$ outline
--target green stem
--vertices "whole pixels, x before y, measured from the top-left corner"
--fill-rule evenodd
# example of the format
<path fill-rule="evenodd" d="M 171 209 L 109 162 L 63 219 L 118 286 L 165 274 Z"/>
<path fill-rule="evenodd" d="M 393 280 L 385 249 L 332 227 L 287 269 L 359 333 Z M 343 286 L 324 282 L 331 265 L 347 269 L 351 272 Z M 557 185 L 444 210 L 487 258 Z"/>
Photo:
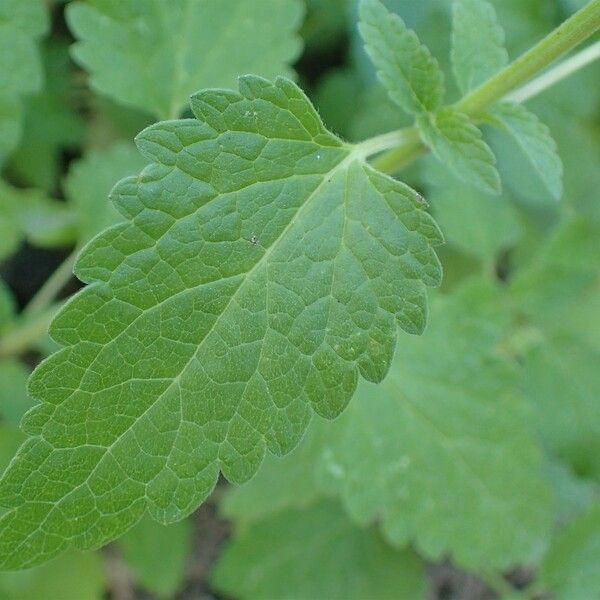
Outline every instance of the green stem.
<path fill-rule="evenodd" d="M 557 65 L 510 94 L 505 99 L 510 102 L 522 103 L 538 95 L 542 92 L 563 80 L 596 60 L 600 59 L 600 41 L 590 45 Z"/>
<path fill-rule="evenodd" d="M 593 0 L 511 64 L 465 97 L 455 105 L 456 109 L 469 115 L 475 117 L 488 107 L 525 83 L 532 77 L 587 39 L 600 28 L 600 0 Z"/>
<path fill-rule="evenodd" d="M 475 119 L 487 108 L 522 86 L 532 77 L 594 34 L 600 27 L 600 0 L 594 0 L 575 14 L 523 55 L 455 104 L 454 108 Z M 418 139 L 415 128 L 407 128 L 365 141 L 359 146 L 368 150 L 368 156 L 388 150 L 373 161 L 374 168 L 393 174 L 428 150 Z M 592 60 L 588 55 L 587 60 L 574 61 L 563 77 L 584 66 Z M 559 80 L 556 79 L 547 85 L 538 85 L 535 89 L 531 86 L 527 93 L 527 100 Z M 397 147 L 390 149 L 387 143 L 394 138 L 398 140 Z M 375 143 L 378 139 L 383 143 L 378 147 Z"/>
<path fill-rule="evenodd" d="M 23 315 L 31 315 L 45 309 L 56 297 L 73 276 L 73 268 L 80 249 L 77 246 L 59 266 L 38 291 L 29 302 L 23 311 Z"/>
<path fill-rule="evenodd" d="M 4 358 L 12 356 L 17 356 L 25 352 L 46 333 L 51 322 L 61 304 L 59 304 L 49 306 L 45 309 L 27 318 L 24 318 L 18 327 L 8 331 L 0 340 L 0 358 Z"/>

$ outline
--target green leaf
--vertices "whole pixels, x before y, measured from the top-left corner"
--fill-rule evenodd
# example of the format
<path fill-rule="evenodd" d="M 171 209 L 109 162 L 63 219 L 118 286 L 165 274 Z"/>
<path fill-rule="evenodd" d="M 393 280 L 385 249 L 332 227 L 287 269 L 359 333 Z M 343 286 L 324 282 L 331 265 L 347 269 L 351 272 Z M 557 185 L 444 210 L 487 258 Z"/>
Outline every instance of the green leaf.
<path fill-rule="evenodd" d="M 0 415 L 3 421 L 10 423 L 14 425 L 18 425 L 23 415 L 33 404 L 27 393 L 27 382 L 30 372 L 23 364 L 16 360 L 10 359 L 0 359 Z"/>
<path fill-rule="evenodd" d="M 47 10 L 42 0 L 3 0 L 0 5 L 0 164 L 15 146 L 20 135 L 20 100 L 23 95 L 38 91 L 42 84 L 43 76 L 41 63 L 36 44 L 37 39 L 45 33 L 48 25 Z"/>
<path fill-rule="evenodd" d="M 551 453 L 572 465 L 578 474 L 600 480 L 600 405 L 598 401 L 600 394 L 600 351 L 572 336 L 558 336 L 544 340 L 525 355 L 525 367 L 526 371 L 525 390 L 536 410 L 537 422 L 545 444 Z"/>
<path fill-rule="evenodd" d="M 64 151 L 74 149 L 84 135 L 84 122 L 81 116 L 74 111 L 72 75 L 67 43 L 60 40 L 50 40 L 46 46 L 43 57 L 45 65 L 45 86 L 40 92 L 25 102 L 22 143 L 12 155 L 9 166 L 11 175 L 26 185 L 42 188 L 49 193 L 55 192 Z"/>
<path fill-rule="evenodd" d="M 276 598 L 280 600 L 313 600 L 317 598 L 332 600 L 417 600 L 425 595 L 425 582 L 422 564 L 412 551 L 396 551 L 385 544 L 373 531 L 357 529 L 343 514 L 337 504 L 324 502 L 306 510 L 285 512 L 238 532 L 223 552 L 212 575 L 212 584 L 218 591 L 241 600 Z"/>
<path fill-rule="evenodd" d="M 536 115 L 520 105 L 511 103 L 502 103 L 495 106 L 491 112 L 492 122 L 513 138 L 527 159 L 533 169 L 553 198 L 557 200 L 561 199 L 563 188 L 562 184 L 563 168 L 557 146 L 548 127 L 540 121 Z"/>
<path fill-rule="evenodd" d="M 153 163 L 139 176 L 123 180 L 111 194 L 127 221 L 104 232 L 87 245 L 74 270 L 89 286 L 69 302 L 50 327 L 53 338 L 67 346 L 41 365 L 30 380 L 30 392 L 43 402 L 27 414 L 23 427 L 31 435 L 0 485 L 1 499 L 12 509 L 0 522 L 0 563 L 5 567 L 25 566 L 49 558 L 71 542 L 82 548 L 100 545 L 130 528 L 146 510 L 163 524 L 179 520 L 191 512 L 213 489 L 220 469 L 230 481 L 242 482 L 254 475 L 266 451 L 284 455 L 297 444 L 314 412 L 331 419 L 344 410 L 361 376 L 379 382 L 386 374 L 394 351 L 397 324 L 412 333 L 422 332 L 426 318 L 426 285 L 439 285 L 441 270 L 432 246 L 442 238 L 418 194 L 403 184 L 377 172 L 363 162 L 362 149 L 346 145 L 326 130 L 313 107 L 295 84 L 281 77 L 274 83 L 255 76 L 240 78 L 240 93 L 212 89 L 195 95 L 192 104 L 197 118 L 155 124 L 138 136 L 138 147 Z M 76 460 L 77 470 L 63 467 Z"/>
<path fill-rule="evenodd" d="M 452 108 L 445 108 L 433 115 L 422 115 L 417 118 L 417 122 L 422 140 L 432 151 L 438 160 L 448 168 L 455 176 L 487 193 L 498 194 L 501 188 L 500 179 L 498 172 L 495 166 L 496 161 L 492 151 L 483 139 L 480 130 L 465 114 L 459 112 Z"/>
<path fill-rule="evenodd" d="M 184 581 L 186 563 L 190 549 L 192 533 L 191 520 L 184 520 L 167 527 L 161 525 L 146 517 L 120 539 L 118 543 L 128 567 L 132 570 L 137 582 L 147 590 L 161 598 L 173 598 Z"/>
<path fill-rule="evenodd" d="M 135 0 L 89 0 L 71 3 L 66 10 L 69 26 L 79 41 L 73 48 L 74 58 L 91 73 L 91 83 L 96 90 L 121 102 L 144 110 L 160 118 L 175 118 L 187 107 L 190 95 L 201 88 L 230 88 L 239 74 L 256 73 L 268 78 L 291 74 L 290 63 L 300 54 L 301 40 L 295 33 L 301 23 L 302 5 L 298 0 L 229 0 L 218 2 L 211 0 L 171 0 L 167 5 L 161 0 L 142 2 Z"/>
<path fill-rule="evenodd" d="M 70 553 L 54 560 L 46 565 L 18 573 L 0 573 L 0 598 L 8 600 L 103 600 L 105 596 L 106 582 L 100 555 L 91 553 L 86 554 Z"/>
<path fill-rule="evenodd" d="M 598 597 L 600 593 L 600 574 L 598 567 L 600 560 L 600 504 L 596 504 L 593 508 L 559 534 L 553 542 L 542 564 L 540 575 L 540 583 L 552 592 L 556 600 L 587 600 Z"/>
<path fill-rule="evenodd" d="M 379 0 L 362 0 L 360 7 L 360 19 L 359 30 L 365 43 L 366 50 L 378 71 L 379 78 L 387 89 L 392 99 L 408 113 L 415 114 L 436 110 L 441 104 L 444 93 L 443 74 L 436 60 L 425 46 L 421 44 L 415 33 L 407 28 L 399 16 L 389 12 Z"/>
<path fill-rule="evenodd" d="M 506 197 L 500 198 L 481 193 L 471 187 L 452 182 L 446 175 L 443 186 L 435 187 L 428 196 L 432 206 L 434 215 L 448 243 L 454 246 L 462 252 L 491 264 L 502 251 L 512 248 L 518 241 L 522 233 L 522 229 L 517 211 Z"/>
<path fill-rule="evenodd" d="M 123 221 L 123 217 L 108 199 L 110 191 L 119 180 L 137 173 L 148 163 L 139 153 L 133 144 L 125 142 L 118 142 L 108 149 L 100 151 L 92 151 L 72 166 L 64 183 L 65 195 L 75 211 L 78 222 L 80 241 L 87 242 L 99 232 L 110 226 Z"/>
<path fill-rule="evenodd" d="M 476 88 L 499 71 L 508 64 L 508 55 L 504 46 L 504 32 L 498 21 L 493 5 L 485 0 L 456 0 L 453 5 L 453 16 L 452 49 L 451 55 L 454 74 L 460 90 L 465 94 Z"/>
<path fill-rule="evenodd" d="M 551 526 L 551 498 L 542 469 L 541 458 L 519 387 L 520 379 L 516 365 L 503 357 L 499 349 L 505 335 L 507 315 L 502 314 L 502 301 L 495 289 L 476 281 L 457 291 L 450 299 L 439 299 L 433 306 L 431 323 L 422 338 L 406 340 L 398 349 L 389 377 L 379 386 L 363 383 L 346 412 L 325 428 L 312 429 L 307 442 L 313 446 L 308 453 L 300 450 L 276 464 L 271 460 L 252 481 L 230 495 L 225 504 L 226 513 L 239 521 L 296 506 L 297 486 L 288 481 L 286 471 L 301 472 L 302 466 L 288 462 L 308 460 L 314 469 L 313 482 L 299 485 L 339 497 L 355 522 L 363 525 L 378 521 L 388 541 L 400 546 L 412 541 L 423 555 L 436 561 L 448 553 L 458 565 L 472 570 L 493 568 L 502 569 L 532 558 Z M 278 489 L 274 501 L 267 495 L 270 489 Z"/>

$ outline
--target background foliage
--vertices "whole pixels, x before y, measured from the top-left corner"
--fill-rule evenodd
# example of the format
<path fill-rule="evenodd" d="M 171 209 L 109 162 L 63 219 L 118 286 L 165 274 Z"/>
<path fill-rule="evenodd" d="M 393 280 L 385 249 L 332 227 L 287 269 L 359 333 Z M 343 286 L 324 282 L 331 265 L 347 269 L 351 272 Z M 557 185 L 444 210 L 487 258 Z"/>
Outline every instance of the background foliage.
<path fill-rule="evenodd" d="M 586 68 L 526 104 L 550 127 L 564 165 L 563 182 L 551 177 L 547 161 L 533 170 L 526 150 L 504 131 L 484 127 L 485 139 L 498 155 L 503 194 L 491 195 L 497 183 L 485 177 L 465 182 L 427 155 L 401 175 L 425 196 L 447 240 L 440 253 L 445 275 L 442 289 L 434 293 L 428 328 L 422 337 L 403 336 L 388 379 L 381 386 L 363 382 L 347 411 L 332 423 L 316 417 L 298 448 L 289 457 L 266 459 L 254 480 L 238 488 L 222 485 L 194 516 L 165 528 L 146 518 L 104 551 L 68 554 L 24 572 L 0 573 L 0 598 L 66 599 L 152 597 L 313 598 L 423 598 L 451 587 L 458 598 L 484 598 L 491 588 L 497 595 L 550 593 L 560 600 L 587 599 L 600 595 L 600 515 L 597 504 L 600 475 L 600 89 L 600 65 Z M 329 128 L 347 140 L 359 140 L 409 124 L 378 82 L 356 27 L 358 9 L 354 0 L 226 0 L 177 0 L 167 4 L 161 0 L 83 1 L 0 0 L 0 416 L 0 468 L 5 468 L 23 437 L 17 423 L 32 403 L 24 386 L 30 369 L 56 347 L 43 333 L 44 314 L 22 309 L 62 260 L 120 217 L 106 198 L 114 183 L 146 166 L 131 140 L 144 127 L 160 119 L 187 115 L 187 97 L 203 87 L 234 87 L 239 73 L 294 76 L 312 99 Z M 578 0 L 493 0 L 512 59 L 585 3 Z M 449 98 L 459 98 L 450 66 L 451 4 L 448 0 L 387 0 L 386 5 L 415 29 L 441 64 Z M 17 356 L 1 344 L 22 329 L 31 334 Z M 461 89 L 471 89 L 486 73 L 458 73 Z M 494 117 L 523 126 L 523 116 L 506 110 Z M 501 66 L 508 58 L 498 49 L 485 62 Z M 434 89 L 422 102 L 433 107 L 440 93 Z M 74 280 L 63 291 L 64 298 L 77 288 Z"/>

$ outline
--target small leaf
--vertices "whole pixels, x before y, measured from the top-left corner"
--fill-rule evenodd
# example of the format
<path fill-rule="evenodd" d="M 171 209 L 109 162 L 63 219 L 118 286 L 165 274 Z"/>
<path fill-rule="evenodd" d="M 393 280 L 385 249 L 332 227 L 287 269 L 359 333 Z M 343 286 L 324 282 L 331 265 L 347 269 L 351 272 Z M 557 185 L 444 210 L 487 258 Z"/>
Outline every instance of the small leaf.
<path fill-rule="evenodd" d="M 480 131 L 474 123 L 465 115 L 452 108 L 445 108 L 433 115 L 423 115 L 417 118 L 417 122 L 422 140 L 432 151 L 439 161 L 447 167 L 454 175 L 484 192 L 497 195 L 501 190 L 500 178 L 495 165 L 495 158 L 492 151 L 483 139 Z"/>
<path fill-rule="evenodd" d="M 74 2 L 67 7 L 67 17 L 71 29 L 79 41 L 73 48 L 73 55 L 79 63 L 90 71 L 94 88 L 120 102 L 134 106 L 161 118 L 176 118 L 187 107 L 190 94 L 202 88 L 231 88 L 239 74 L 254 73 L 270 78 L 280 75 L 291 75 L 290 63 L 300 54 L 301 42 L 296 33 L 302 17 L 302 3 L 297 0 L 220 0 L 171 0 L 166 4 L 154 1 L 149 4 L 133 0 L 91 0 L 86 3 Z"/>
<path fill-rule="evenodd" d="M 86 246 L 74 270 L 89 286 L 68 302 L 51 325 L 51 335 L 65 347 L 43 363 L 30 379 L 30 393 L 42 402 L 28 413 L 23 425 L 30 436 L 0 484 L 1 500 L 11 508 L 0 520 L 0 565 L 22 568 L 48 558 L 72 543 L 82 548 L 100 545 L 126 531 L 146 512 L 164 524 L 186 517 L 211 491 L 221 470 L 230 481 L 242 482 L 254 475 L 267 450 L 283 455 L 297 445 L 314 413 L 333 419 L 346 407 L 361 376 L 375 382 L 384 378 L 394 353 L 397 325 L 412 333 L 422 332 L 426 319 L 426 285 L 439 285 L 442 272 L 433 248 L 442 238 L 418 193 L 366 165 L 360 149 L 346 145 L 325 129 L 312 105 L 297 86 L 283 77 L 273 83 L 253 75 L 240 78 L 240 91 L 207 90 L 196 95 L 191 105 L 197 118 L 159 123 L 139 134 L 138 147 L 152 163 L 138 176 L 122 180 L 111 193 L 126 221 L 103 232 Z M 78 469 L 64 468 L 74 460 Z"/>
<path fill-rule="evenodd" d="M 444 93 L 443 74 L 436 60 L 425 46 L 421 44 L 415 33 L 407 28 L 399 16 L 389 12 L 379 0 L 362 0 L 360 7 L 360 20 L 359 29 L 365 44 L 365 48 L 378 71 L 378 76 L 394 101 L 408 113 L 415 114 L 436 110 L 440 106 Z"/>
<path fill-rule="evenodd" d="M 540 583 L 551 592 L 556 600 L 588 600 L 600 596 L 600 572 L 598 568 L 600 561 L 600 505 L 596 504 L 584 515 L 574 522 L 558 535 L 552 544 L 542 564 L 540 575 Z"/>
<path fill-rule="evenodd" d="M 157 523 L 146 516 L 119 540 L 118 543 L 128 567 L 132 570 L 136 580 L 140 585 L 160 598 L 173 598 L 184 581 L 186 563 L 190 549 L 192 533 L 191 520 L 184 520 L 166 527 Z"/>
<path fill-rule="evenodd" d="M 492 123 L 510 135 L 518 145 L 551 196 L 557 200 L 561 198 L 563 188 L 562 184 L 563 168 L 556 144 L 548 127 L 538 119 L 536 115 L 519 104 L 503 103 L 494 107 L 491 112 Z"/>
<path fill-rule="evenodd" d="M 461 91 L 466 94 L 476 88 L 499 71 L 508 64 L 508 55 L 504 46 L 504 32 L 498 21 L 493 5 L 485 0 L 456 0 L 453 5 L 453 20 L 452 49 L 451 56 L 455 77 Z"/>
<path fill-rule="evenodd" d="M 400 552 L 387 546 L 374 531 L 357 529 L 343 514 L 339 506 L 331 502 L 324 502 L 302 511 L 288 511 L 259 522 L 237 533 L 221 555 L 212 576 L 212 584 L 218 591 L 241 600 L 276 598 L 280 600 L 312 600 L 320 598 L 331 600 L 357 600 L 372 599 L 417 600 L 425 596 L 425 583 L 423 567 L 417 556 L 409 550 Z"/>
<path fill-rule="evenodd" d="M 64 183 L 65 193 L 69 202 L 75 211 L 79 230 L 80 242 L 87 242 L 98 233 L 104 229 L 119 222 L 123 221 L 123 217 L 109 200 L 108 196 L 111 190 L 118 181 L 128 176 L 135 175 L 149 162 L 142 157 L 133 144 L 122 142 L 116 142 L 111 148 L 100 151 L 92 151 L 72 166 Z"/>

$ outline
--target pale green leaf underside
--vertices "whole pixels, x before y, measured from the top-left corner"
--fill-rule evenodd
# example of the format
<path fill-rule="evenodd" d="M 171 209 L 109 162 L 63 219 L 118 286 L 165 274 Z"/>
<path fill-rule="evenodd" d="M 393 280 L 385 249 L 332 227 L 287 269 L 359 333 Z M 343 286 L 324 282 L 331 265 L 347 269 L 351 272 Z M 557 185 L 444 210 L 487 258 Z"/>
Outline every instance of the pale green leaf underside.
<path fill-rule="evenodd" d="M 471 91 L 495 74 L 508 64 L 508 55 L 504 46 L 505 36 L 502 28 L 498 23 L 494 7 L 485 0 L 459 0 L 453 3 L 453 17 L 452 50 L 451 55 L 454 74 L 460 90 L 465 94 Z"/>
<path fill-rule="evenodd" d="M 72 48 L 77 61 L 90 71 L 93 87 L 120 102 L 135 106 L 163 119 L 177 117 L 188 105 L 189 96 L 199 89 L 211 87 L 233 87 L 238 74 L 255 73 L 270 78 L 280 75 L 291 75 L 290 63 L 300 54 L 301 42 L 296 33 L 302 19 L 302 4 L 297 0 L 180 0 L 118 0 L 90 0 L 69 4 L 67 11 L 70 27 L 79 41 Z"/>
<path fill-rule="evenodd" d="M 390 12 L 377 0 L 364 0 L 361 4 L 359 29 L 365 44 L 365 48 L 378 71 L 378 75 L 393 101 L 409 113 L 416 114 L 435 110 L 440 106 L 444 93 L 443 74 L 436 60 L 425 46 L 421 44 L 415 33 L 407 28 L 400 17 Z"/>
<path fill-rule="evenodd" d="M 563 167 L 556 142 L 553 138 L 549 128 L 534 114 L 521 105 L 509 103 L 501 103 L 492 109 L 491 116 L 495 125 L 499 127 L 512 137 L 527 158 L 539 178 L 552 197 L 557 200 L 561 199 L 563 188 L 562 181 Z"/>
<path fill-rule="evenodd" d="M 417 118 L 417 122 L 422 140 L 442 163 L 460 179 L 487 193 L 498 194 L 501 188 L 500 178 L 495 165 L 496 161 L 493 153 L 487 144 L 483 139 L 480 131 L 465 114 L 459 112 L 452 108 L 445 108 L 432 115 L 422 115 Z"/>
<path fill-rule="evenodd" d="M 216 589 L 241 600 L 277 599 L 282 600 L 313 600 L 317 599 L 338 600 L 418 600 L 425 595 L 425 581 L 422 563 L 411 550 L 398 551 L 387 546 L 373 530 L 360 530 L 343 515 L 341 508 L 333 502 L 324 502 L 302 511 L 287 511 L 255 524 L 236 535 L 223 552 L 212 575 L 212 584 Z"/>
<path fill-rule="evenodd" d="M 442 236 L 414 190 L 365 166 L 359 154 L 327 131 L 309 101 L 291 81 L 281 78 L 274 83 L 252 75 L 240 79 L 240 93 L 212 89 L 194 96 L 192 106 L 197 118 L 155 124 L 140 134 L 137 146 L 153 162 L 139 176 L 123 180 L 113 191 L 114 201 L 127 220 L 96 237 L 81 254 L 75 272 L 89 286 L 70 301 L 53 323 L 50 334 L 65 347 L 41 365 L 31 379 L 30 391 L 41 403 L 25 417 L 23 427 L 31 435 L 0 486 L 2 501 L 11 509 L 0 522 L 0 565 L 25 566 L 53 555 L 70 542 L 82 547 L 96 546 L 122 533 L 147 510 L 161 522 L 176 521 L 192 511 L 212 490 L 220 469 L 230 480 L 240 482 L 252 477 L 267 450 L 283 455 L 297 444 L 314 411 L 329 418 L 339 415 L 353 394 L 360 375 L 374 382 L 384 378 L 394 352 L 397 323 L 409 332 L 422 332 L 426 316 L 426 285 L 438 285 L 442 271 L 432 247 Z"/>
<path fill-rule="evenodd" d="M 322 494 L 339 496 L 354 521 L 364 525 L 378 521 L 389 541 L 400 546 L 411 541 L 424 555 L 437 561 L 448 553 L 458 564 L 469 569 L 504 568 L 522 561 L 527 562 L 551 525 L 550 495 L 543 479 L 539 449 L 526 423 L 516 368 L 496 350 L 502 342 L 504 328 L 495 303 L 495 292 L 482 284 L 468 286 L 454 298 L 434 304 L 431 323 L 422 337 L 409 339 L 399 346 L 389 377 L 379 386 L 363 383 L 346 412 L 326 428 L 315 423 L 304 442 L 290 457 L 269 459 L 252 482 L 232 493 L 224 503 L 227 515 L 243 522 L 287 507 L 301 507 L 306 499 Z M 288 478 L 289 470 L 299 474 L 299 482 Z"/>

